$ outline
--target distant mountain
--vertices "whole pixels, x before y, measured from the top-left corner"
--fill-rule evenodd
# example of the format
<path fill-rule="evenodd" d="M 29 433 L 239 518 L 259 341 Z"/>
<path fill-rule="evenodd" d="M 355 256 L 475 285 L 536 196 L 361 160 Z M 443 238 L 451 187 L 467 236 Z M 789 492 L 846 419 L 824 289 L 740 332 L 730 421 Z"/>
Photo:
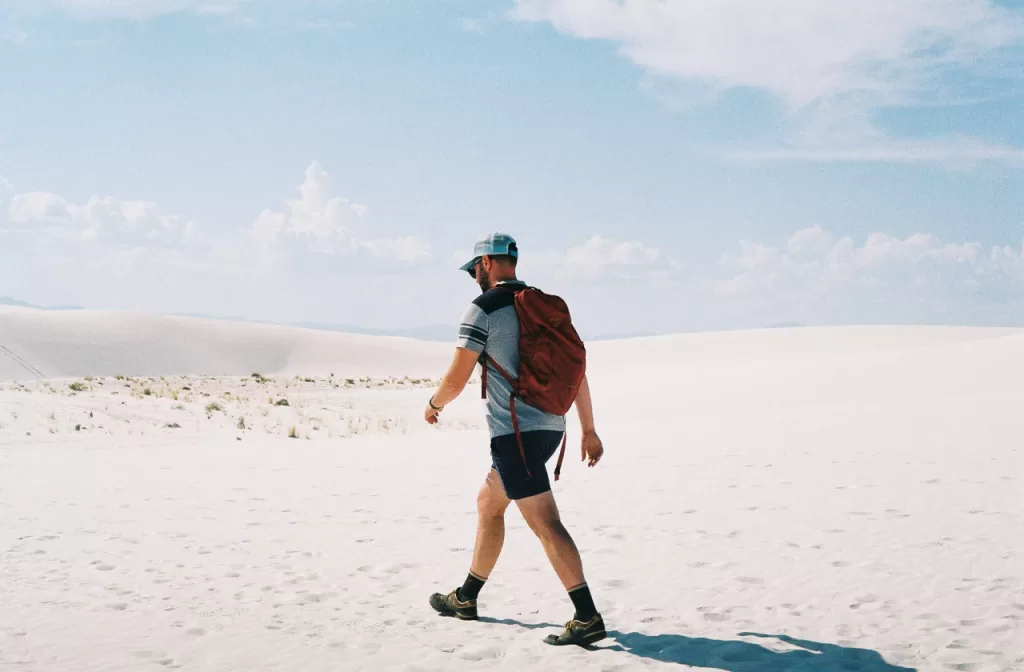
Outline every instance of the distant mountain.
<path fill-rule="evenodd" d="M 83 308 L 79 306 L 53 306 L 49 307 L 39 306 L 7 296 L 0 297 L 0 305 L 4 305 L 45 310 L 82 310 Z"/>

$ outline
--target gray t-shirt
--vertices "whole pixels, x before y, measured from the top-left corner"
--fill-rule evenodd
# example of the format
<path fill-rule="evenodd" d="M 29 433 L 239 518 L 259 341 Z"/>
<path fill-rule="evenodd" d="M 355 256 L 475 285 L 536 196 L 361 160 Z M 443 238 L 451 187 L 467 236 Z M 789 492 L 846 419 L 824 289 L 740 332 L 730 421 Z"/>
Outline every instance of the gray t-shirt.
<path fill-rule="evenodd" d="M 520 329 L 514 302 L 514 290 L 526 285 L 520 281 L 501 282 L 474 300 L 463 316 L 457 343 L 458 347 L 469 349 L 492 358 L 513 378 L 518 377 Z M 491 438 L 514 433 L 509 402 L 511 387 L 504 377 L 495 370 L 488 360 L 486 417 Z M 516 399 L 516 408 L 520 432 L 543 430 L 565 431 L 565 420 L 563 416 L 549 414 L 526 404 L 520 399 Z"/>

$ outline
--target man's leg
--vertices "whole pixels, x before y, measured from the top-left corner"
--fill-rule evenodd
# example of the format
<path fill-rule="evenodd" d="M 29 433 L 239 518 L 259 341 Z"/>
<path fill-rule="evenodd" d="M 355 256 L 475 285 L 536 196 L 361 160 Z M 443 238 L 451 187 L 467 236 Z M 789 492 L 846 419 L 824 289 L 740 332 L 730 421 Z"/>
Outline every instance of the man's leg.
<path fill-rule="evenodd" d="M 551 564 L 566 590 L 575 608 L 574 618 L 568 623 L 562 634 L 549 636 L 545 641 L 554 645 L 577 644 L 591 644 L 606 637 L 604 622 L 597 611 L 583 573 L 582 562 L 579 552 L 571 536 L 562 523 L 552 491 L 548 491 L 515 501 L 527 523 L 540 541 Z"/>
<path fill-rule="evenodd" d="M 505 529 L 504 522 L 504 515 L 510 502 L 504 491 L 500 478 L 496 471 L 492 468 L 478 494 L 477 502 L 478 522 L 474 552 L 469 574 L 462 586 L 446 595 L 436 593 L 430 597 L 430 605 L 440 613 L 447 616 L 454 616 L 466 620 L 472 620 L 478 618 L 476 601 L 479 593 L 494 567 L 502 550 Z"/>
<path fill-rule="evenodd" d="M 478 522 L 475 545 L 470 572 L 482 581 L 486 581 L 494 567 L 502 550 L 505 532 L 504 516 L 510 502 L 504 491 L 496 470 L 492 468 L 488 474 L 478 494 L 477 502 Z"/>
<path fill-rule="evenodd" d="M 515 501 L 528 525 L 541 542 L 547 556 L 567 592 L 585 583 L 581 557 L 575 544 L 569 533 L 562 523 L 552 492 L 549 490 L 543 493 Z"/>

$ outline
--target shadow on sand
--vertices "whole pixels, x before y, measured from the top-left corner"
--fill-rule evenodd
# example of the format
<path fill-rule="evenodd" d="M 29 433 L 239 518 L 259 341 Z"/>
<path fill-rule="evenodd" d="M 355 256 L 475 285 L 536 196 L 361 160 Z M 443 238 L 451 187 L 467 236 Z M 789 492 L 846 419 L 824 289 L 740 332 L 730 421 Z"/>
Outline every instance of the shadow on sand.
<path fill-rule="evenodd" d="M 776 651 L 755 643 L 690 637 L 674 634 L 648 635 L 634 632 L 628 633 L 610 630 L 608 634 L 609 639 L 590 649 L 623 652 L 639 657 L 669 663 L 732 672 L 917 672 L 913 669 L 890 664 L 876 651 L 798 639 L 783 635 L 770 635 L 748 632 L 738 633 L 742 637 L 771 639 L 797 648 L 786 651 Z M 481 622 L 516 626 L 532 630 L 545 628 L 560 629 L 558 625 L 547 623 L 529 624 L 510 619 L 480 618 Z"/>

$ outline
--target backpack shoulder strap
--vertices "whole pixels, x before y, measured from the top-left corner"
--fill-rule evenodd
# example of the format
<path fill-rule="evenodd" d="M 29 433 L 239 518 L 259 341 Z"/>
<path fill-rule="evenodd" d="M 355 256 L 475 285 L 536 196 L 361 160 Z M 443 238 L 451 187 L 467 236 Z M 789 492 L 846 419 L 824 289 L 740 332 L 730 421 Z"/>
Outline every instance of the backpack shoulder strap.
<path fill-rule="evenodd" d="M 510 374 L 504 369 L 491 357 L 485 354 L 480 354 L 480 362 L 482 367 L 481 378 L 481 399 L 487 399 L 487 393 L 488 362 L 501 376 L 507 380 L 512 389 L 513 395 L 518 392 L 518 381 L 512 378 Z"/>

